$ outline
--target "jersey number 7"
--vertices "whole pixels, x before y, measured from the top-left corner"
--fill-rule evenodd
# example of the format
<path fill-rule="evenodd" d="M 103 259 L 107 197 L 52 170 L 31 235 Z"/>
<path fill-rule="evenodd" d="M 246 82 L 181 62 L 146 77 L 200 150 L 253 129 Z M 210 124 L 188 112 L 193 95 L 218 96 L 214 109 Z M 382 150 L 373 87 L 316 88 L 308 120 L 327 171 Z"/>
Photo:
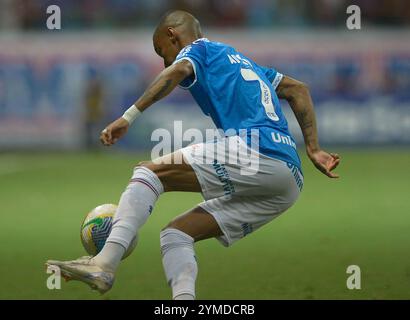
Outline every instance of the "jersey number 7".
<path fill-rule="evenodd" d="M 275 111 L 274 105 L 272 101 L 272 94 L 270 89 L 266 84 L 258 75 L 255 71 L 251 69 L 241 68 L 241 74 L 244 80 L 247 81 L 258 81 L 260 85 L 261 91 L 261 102 L 264 107 L 266 115 L 272 120 L 274 121 L 278 121 L 279 119 Z"/>

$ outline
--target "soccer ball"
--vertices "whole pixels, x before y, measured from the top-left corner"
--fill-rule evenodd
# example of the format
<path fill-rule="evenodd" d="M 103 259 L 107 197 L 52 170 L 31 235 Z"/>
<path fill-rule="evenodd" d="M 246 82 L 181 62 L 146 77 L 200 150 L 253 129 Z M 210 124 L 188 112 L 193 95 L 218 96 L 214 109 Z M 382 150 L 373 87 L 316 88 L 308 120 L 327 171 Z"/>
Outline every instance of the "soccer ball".
<path fill-rule="evenodd" d="M 89 255 L 94 256 L 98 254 L 102 249 L 111 231 L 113 218 L 116 210 L 117 210 L 117 206 L 113 204 L 104 204 L 95 208 L 90 212 L 86 216 L 81 226 L 81 231 L 80 235 L 82 244 Z M 123 259 L 130 255 L 137 243 L 136 238 L 134 238 L 129 247 L 125 253 L 122 259 Z"/>

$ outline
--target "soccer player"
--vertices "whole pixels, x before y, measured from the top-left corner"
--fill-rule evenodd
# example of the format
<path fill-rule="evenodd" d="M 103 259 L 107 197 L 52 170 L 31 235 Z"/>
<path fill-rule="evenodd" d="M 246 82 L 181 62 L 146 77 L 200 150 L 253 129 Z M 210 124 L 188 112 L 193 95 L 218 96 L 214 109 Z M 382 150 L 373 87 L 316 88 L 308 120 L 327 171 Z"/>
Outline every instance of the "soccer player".
<path fill-rule="evenodd" d="M 161 250 L 166 278 L 172 289 L 172 298 L 178 300 L 191 300 L 195 298 L 195 283 L 198 271 L 193 242 L 216 237 L 223 245 L 228 246 L 269 222 L 295 204 L 303 185 L 303 175 L 294 140 L 288 130 L 287 122 L 280 108 L 279 98 L 287 100 L 297 119 L 303 134 L 308 157 L 319 170 L 332 179 L 339 176 L 331 171 L 339 164 L 340 158 L 337 154 L 327 153 L 320 148 L 313 105 L 307 85 L 284 75 L 271 68 L 262 67 L 230 46 L 204 38 L 198 20 L 188 12 L 174 10 L 163 17 L 156 29 L 153 38 L 154 48 L 158 55 L 163 58 L 165 67 L 141 97 L 119 118 L 106 127 L 101 134 L 101 142 L 107 146 L 115 144 L 127 131 L 132 122 L 147 108 L 170 93 L 178 85 L 189 90 L 204 113 L 211 117 L 217 127 L 230 134 L 213 141 L 192 145 L 152 161 L 144 162 L 135 167 L 129 184 L 121 196 L 111 232 L 101 252 L 94 257 L 85 257 L 71 261 L 48 261 L 47 265 L 59 266 L 64 277 L 82 281 L 103 293 L 112 287 L 116 271 L 126 250 L 148 218 L 158 197 L 164 192 L 177 191 L 201 192 L 205 201 L 171 221 L 160 233 Z M 221 156 L 239 155 L 239 158 L 251 154 L 257 161 L 257 168 L 244 161 L 220 161 Z M 211 161 L 203 161 L 204 154 L 211 155 Z"/>

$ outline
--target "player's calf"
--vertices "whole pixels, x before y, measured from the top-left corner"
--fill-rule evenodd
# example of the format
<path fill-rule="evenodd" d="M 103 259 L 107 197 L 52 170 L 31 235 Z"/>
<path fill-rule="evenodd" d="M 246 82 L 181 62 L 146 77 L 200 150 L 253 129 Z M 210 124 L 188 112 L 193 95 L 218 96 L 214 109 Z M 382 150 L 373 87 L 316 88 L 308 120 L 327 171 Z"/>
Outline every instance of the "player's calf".
<path fill-rule="evenodd" d="M 173 299 L 180 300 L 189 300 L 195 298 L 195 285 L 198 269 L 194 249 L 194 242 L 218 236 L 223 234 L 213 216 L 200 207 L 196 207 L 186 213 L 179 216 L 169 223 L 162 231 L 160 235 L 161 245 L 161 250 L 163 258 L 163 265 L 167 280 L 172 289 L 172 293 Z"/>
<path fill-rule="evenodd" d="M 195 300 L 195 283 L 198 271 L 194 248 L 194 239 L 187 234 L 179 230 L 171 228 L 167 228 L 162 231 L 160 235 L 161 249 L 163 265 L 168 283 L 172 289 L 172 296 L 174 300 Z"/>

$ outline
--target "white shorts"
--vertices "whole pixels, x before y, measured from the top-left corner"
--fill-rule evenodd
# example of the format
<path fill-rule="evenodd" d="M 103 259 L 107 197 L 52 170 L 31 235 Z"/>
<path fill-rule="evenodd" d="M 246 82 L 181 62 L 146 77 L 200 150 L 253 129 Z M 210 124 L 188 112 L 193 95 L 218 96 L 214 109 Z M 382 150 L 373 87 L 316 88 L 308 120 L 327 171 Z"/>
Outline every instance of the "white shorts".
<path fill-rule="evenodd" d="M 221 140 L 193 145 L 181 149 L 185 159 L 192 167 L 200 184 L 205 201 L 198 205 L 214 216 L 223 233 L 218 239 L 224 246 L 229 246 L 246 235 L 266 224 L 292 206 L 296 201 L 303 186 L 303 176 L 296 166 L 252 151 L 239 136 L 232 136 Z M 229 161 L 225 159 L 235 159 L 235 153 L 240 161 Z M 204 154 L 209 156 L 204 162 Z M 248 157 L 252 153 L 252 158 Z"/>

